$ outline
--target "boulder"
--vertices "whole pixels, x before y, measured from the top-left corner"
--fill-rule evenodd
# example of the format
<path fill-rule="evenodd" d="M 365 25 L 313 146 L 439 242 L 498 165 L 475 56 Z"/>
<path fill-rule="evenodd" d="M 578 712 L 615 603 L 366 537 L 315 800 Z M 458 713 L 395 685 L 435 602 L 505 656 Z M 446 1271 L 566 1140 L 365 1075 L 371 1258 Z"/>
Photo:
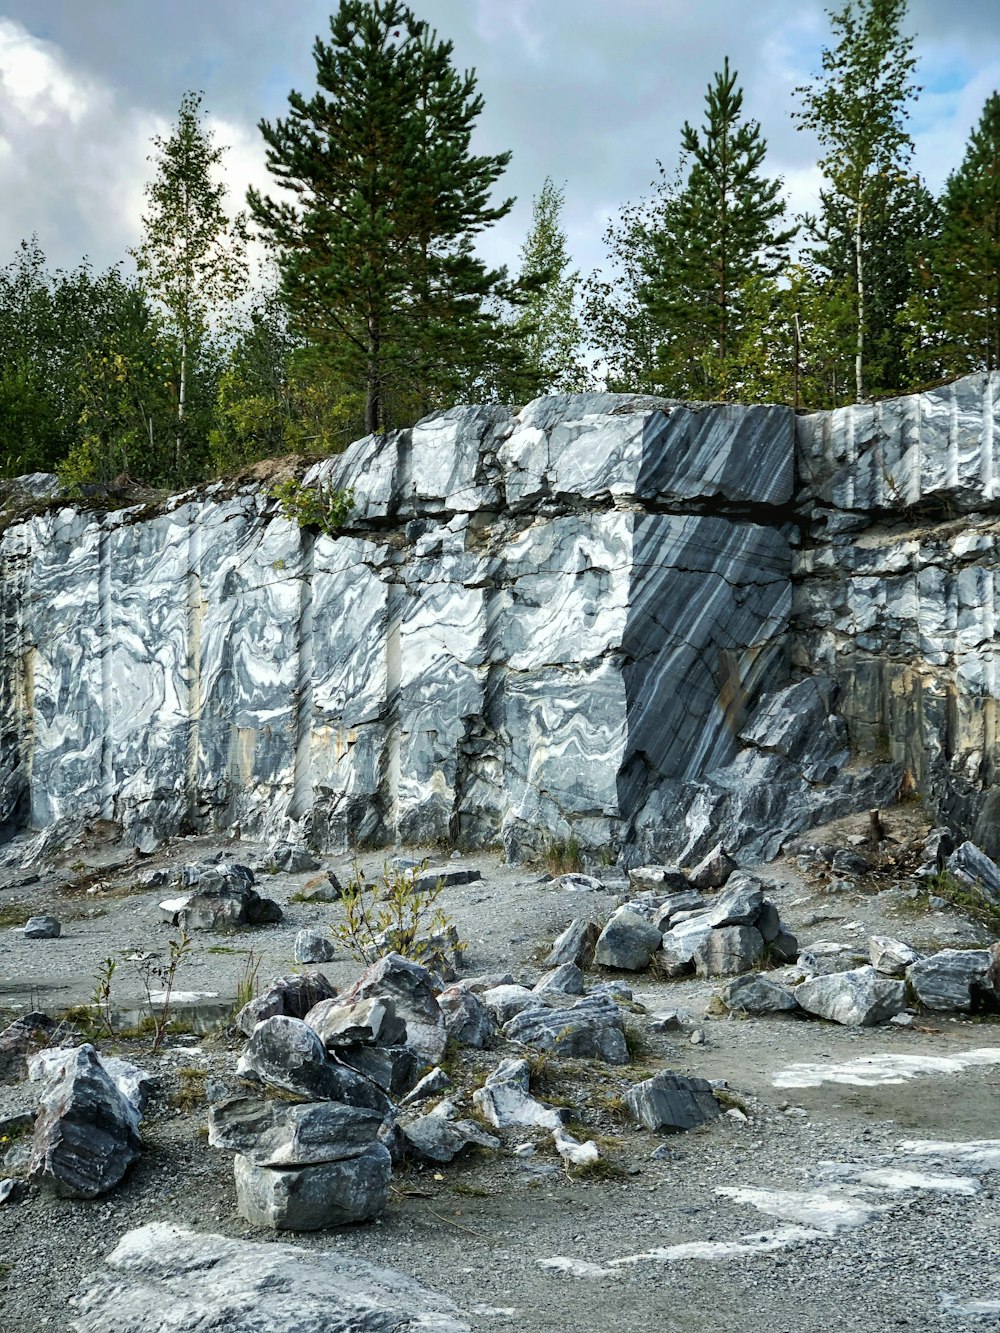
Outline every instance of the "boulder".
<path fill-rule="evenodd" d="M 695 954 L 708 937 L 713 929 L 706 913 L 701 913 L 675 925 L 663 935 L 661 947 L 655 956 L 657 970 L 667 977 L 679 977 L 693 971 Z"/>
<path fill-rule="evenodd" d="M 298 873 L 321 869 L 321 861 L 303 844 L 285 840 L 270 843 L 263 857 L 264 864 L 277 870 L 289 873 Z"/>
<path fill-rule="evenodd" d="M 526 1008 L 538 1005 L 538 999 L 530 988 L 511 984 L 498 986 L 482 993 L 481 999 L 483 1004 L 501 1026 Z"/>
<path fill-rule="evenodd" d="M 418 1077 L 421 1064 L 420 1058 L 408 1045 L 392 1046 L 362 1046 L 337 1050 L 337 1061 L 362 1075 L 393 1098 L 400 1097 L 412 1088 Z"/>
<path fill-rule="evenodd" d="M 415 1084 L 412 1089 L 400 1100 L 400 1106 L 409 1106 L 428 1099 L 443 1092 L 452 1084 L 452 1080 L 445 1070 L 439 1066 L 435 1066 Z"/>
<path fill-rule="evenodd" d="M 430 1112 L 402 1126 L 408 1149 L 424 1160 L 439 1163 L 448 1163 L 470 1146 L 477 1146 L 499 1151 L 501 1142 L 472 1121 L 458 1118 L 453 1102 L 443 1101 Z"/>
<path fill-rule="evenodd" d="M 480 870 L 467 866 L 456 865 L 454 866 L 430 866 L 419 870 L 414 874 L 413 887 L 416 892 L 426 893 L 432 890 L 439 884 L 444 888 L 456 887 L 482 880 L 482 875 Z"/>
<path fill-rule="evenodd" d="M 759 916 L 763 902 L 763 885 L 759 879 L 740 871 L 729 879 L 726 889 L 715 897 L 709 904 L 707 915 L 712 926 L 720 928 L 731 926 L 754 926 Z"/>
<path fill-rule="evenodd" d="M 720 842 L 709 851 L 699 864 L 688 875 L 688 880 L 694 888 L 711 890 L 723 887 L 732 874 L 738 869 L 737 863 L 725 852 Z"/>
<path fill-rule="evenodd" d="M 902 977 L 910 965 L 920 960 L 923 955 L 897 939 L 885 936 L 871 936 L 868 943 L 870 960 L 875 970 L 890 977 Z"/>
<path fill-rule="evenodd" d="M 626 1110 L 634 1121 L 648 1130 L 673 1132 L 691 1129 L 719 1117 L 719 1107 L 708 1081 L 700 1078 L 689 1078 L 669 1072 L 661 1072 L 629 1089 L 624 1098 Z"/>
<path fill-rule="evenodd" d="M 575 918 L 557 938 L 543 964 L 546 968 L 554 968 L 570 962 L 583 970 L 592 964 L 597 940 L 600 934 L 600 928 L 593 922 L 585 918 Z"/>
<path fill-rule="evenodd" d="M 533 993 L 538 994 L 550 993 L 574 996 L 583 995 L 585 987 L 583 973 L 574 963 L 565 963 L 542 976 L 533 988 Z"/>
<path fill-rule="evenodd" d="M 37 915 L 29 918 L 23 928 L 24 939 L 48 939 L 59 938 L 61 934 L 61 923 L 53 915 Z"/>
<path fill-rule="evenodd" d="M 784 924 L 780 922 L 778 934 L 769 943 L 769 954 L 773 964 L 790 964 L 796 962 L 799 956 L 799 946 L 797 938 Z"/>
<path fill-rule="evenodd" d="M 965 886 L 979 889 L 988 902 L 1000 905 L 1000 867 L 973 843 L 966 840 L 947 859 L 946 865 L 951 874 Z"/>
<path fill-rule="evenodd" d="M 598 892 L 603 891 L 604 886 L 601 880 L 593 876 L 577 872 L 570 872 L 557 877 L 551 882 L 551 887 L 558 891 L 574 893 L 585 892 Z"/>
<path fill-rule="evenodd" d="M 696 973 L 704 977 L 742 974 L 759 962 L 764 952 L 764 942 L 760 933 L 755 927 L 743 925 L 732 925 L 712 929 L 693 954 Z"/>
<path fill-rule="evenodd" d="M 341 997 L 348 1004 L 374 997 L 388 997 L 394 1001 L 396 1015 L 406 1024 L 407 1042 L 427 1063 L 436 1063 L 443 1053 L 447 1038 L 443 1014 L 437 1001 L 434 979 L 424 967 L 396 953 L 390 953 L 369 967 L 354 986 Z"/>
<path fill-rule="evenodd" d="M 339 901 L 343 894 L 343 887 L 335 873 L 330 869 L 323 873 L 313 877 L 298 889 L 295 895 L 296 900 L 308 903 L 330 903 Z"/>
<path fill-rule="evenodd" d="M 774 942 L 782 931 L 782 925 L 777 907 L 772 901 L 765 899 L 762 903 L 755 927 L 760 933 L 766 945 Z"/>
<path fill-rule="evenodd" d="M 378 1111 L 331 1102 L 291 1103 L 237 1096 L 211 1107 L 209 1113 L 209 1146 L 239 1153 L 254 1165 L 274 1167 L 311 1165 L 357 1157 L 377 1140 L 384 1116 Z"/>
<path fill-rule="evenodd" d="M 561 1128 L 568 1116 L 568 1112 L 558 1108 L 546 1106 L 530 1095 L 530 1066 L 524 1059 L 506 1059 L 487 1078 L 484 1085 L 473 1094 L 473 1102 L 490 1123 L 500 1129 L 527 1127 L 553 1129 Z"/>
<path fill-rule="evenodd" d="M 692 889 L 681 893 L 670 894 L 659 903 L 657 910 L 652 919 L 657 928 L 664 932 L 668 931 L 679 918 L 687 919 L 705 909 L 705 902 L 701 892 Z"/>
<path fill-rule="evenodd" d="M 387 1204 L 391 1175 L 391 1158 L 388 1150 L 382 1143 L 371 1143 L 359 1154 L 350 1158 L 294 1168 L 279 1168 L 256 1165 L 245 1156 L 237 1154 L 234 1164 L 238 1211 L 252 1225 L 278 1230 L 311 1231 L 367 1221 L 380 1216 Z"/>
<path fill-rule="evenodd" d="M 396 1017 L 394 1002 L 390 997 L 373 997 L 348 1004 L 337 998 L 322 1001 L 308 1012 L 304 1020 L 319 1036 L 328 1052 L 361 1045 L 368 1046 L 378 1044 L 392 1046 L 405 1044 L 407 1037 L 406 1025 Z"/>
<path fill-rule="evenodd" d="M 631 971 L 640 971 L 649 967 L 653 955 L 661 945 L 662 935 L 658 928 L 634 912 L 623 908 L 615 913 L 604 928 L 597 942 L 594 959 L 596 965 Z"/>
<path fill-rule="evenodd" d="M 124 1097 L 100 1063 L 94 1047 L 86 1043 L 68 1054 L 51 1078 L 43 1083 L 28 1174 L 58 1196 L 68 1198 L 94 1198 L 115 1188 L 138 1157 L 142 1148 L 138 1130 L 139 1116 L 134 1106 Z"/>
<path fill-rule="evenodd" d="M 459 1045 L 480 1049 L 488 1048 L 495 1043 L 498 1033 L 497 1023 L 489 1009 L 478 994 L 461 983 L 441 991 L 438 1001 L 443 1014 L 448 1038 Z"/>
<path fill-rule="evenodd" d="M 647 890 L 660 891 L 665 894 L 684 892 L 692 887 L 689 878 L 676 866 L 649 865 L 630 869 L 628 873 L 629 882 L 633 888 L 640 891 Z"/>
<path fill-rule="evenodd" d="M 251 1073 L 268 1085 L 289 1091 L 308 1100 L 331 1100 L 382 1111 L 388 1109 L 388 1099 L 371 1081 L 353 1070 L 330 1060 L 318 1034 L 302 1020 L 285 1017 L 271 1017 L 255 1027 L 237 1067 L 240 1074 Z"/>
<path fill-rule="evenodd" d="M 872 1026 L 884 1023 L 905 1008 L 905 984 L 882 975 L 870 965 L 846 971 L 808 979 L 794 989 L 795 997 L 801 1008 L 820 1017 L 848 1026 Z"/>
<path fill-rule="evenodd" d="M 523 1010 L 504 1025 L 503 1032 L 509 1039 L 569 1058 L 599 1059 L 611 1064 L 622 1065 L 629 1061 L 621 1013 L 614 1001 L 604 996 L 588 996 L 577 1001 L 569 1008 L 554 1009 L 538 1007 Z"/>
<path fill-rule="evenodd" d="M 990 979 L 991 957 L 988 950 L 960 950 L 946 949 L 917 961 L 909 966 L 905 975 L 915 997 L 921 1005 L 931 1010 L 969 1012 L 981 996 L 992 991 Z"/>
<path fill-rule="evenodd" d="M 337 995 L 336 989 L 322 973 L 310 973 L 293 975 L 276 979 L 260 994 L 246 1004 L 237 1016 L 236 1023 L 241 1032 L 249 1036 L 258 1022 L 271 1017 L 280 1016 L 301 1019 L 322 1000 L 333 998 Z"/>
<path fill-rule="evenodd" d="M 724 986 L 718 995 L 722 1002 L 730 1011 L 762 1014 L 794 1011 L 799 1007 L 795 996 L 785 987 L 758 972 L 747 975 L 738 976 Z"/>
<path fill-rule="evenodd" d="M 28 1055 L 47 1044 L 52 1038 L 56 1025 L 52 1019 L 40 1012 L 31 1012 L 15 1020 L 0 1032 L 0 1084 L 17 1082 L 26 1077 L 28 1070 Z"/>
<path fill-rule="evenodd" d="M 297 964 L 319 964 L 332 961 L 336 954 L 336 946 L 329 934 L 312 928 L 304 928 L 297 933 L 294 944 L 294 959 Z"/>
<path fill-rule="evenodd" d="M 149 1099 L 158 1079 L 148 1071 L 119 1057 L 100 1053 L 98 1057 L 100 1065 L 122 1095 L 133 1107 L 140 1118 L 145 1110 Z M 27 1078 L 33 1082 L 45 1083 L 62 1076 L 73 1067 L 76 1055 L 75 1048 L 56 1047 L 46 1049 L 29 1056 L 27 1062 Z"/>
<path fill-rule="evenodd" d="M 428 1333 L 470 1333 L 450 1300 L 430 1292 L 406 1276 L 339 1253 L 336 1249 L 306 1250 L 291 1245 L 237 1240 L 159 1222 L 126 1233 L 107 1259 L 108 1268 L 91 1278 L 66 1325 L 76 1333 L 169 1333 L 178 1329 L 223 1330 L 227 1333 L 324 1333 L 336 1329 L 358 1333 L 385 1333 L 389 1329 L 418 1328 Z"/>

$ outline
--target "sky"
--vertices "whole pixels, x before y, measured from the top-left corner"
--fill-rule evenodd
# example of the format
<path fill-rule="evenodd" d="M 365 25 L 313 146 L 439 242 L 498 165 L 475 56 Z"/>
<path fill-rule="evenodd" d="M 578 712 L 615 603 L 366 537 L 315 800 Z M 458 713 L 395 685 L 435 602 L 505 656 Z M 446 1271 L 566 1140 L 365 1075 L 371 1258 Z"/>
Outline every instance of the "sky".
<path fill-rule="evenodd" d="M 585 275 L 602 264 L 604 228 L 623 204 L 647 195 L 660 161 L 673 173 L 683 121 L 701 124 L 705 88 L 728 54 L 745 90 L 745 112 L 760 122 L 769 146 L 765 170 L 784 179 L 792 209 L 814 208 L 819 182 L 816 141 L 793 126 L 794 89 L 816 75 L 831 32 L 823 4 L 808 0 L 413 0 L 412 9 L 454 43 L 456 65 L 475 68 L 485 104 L 473 145 L 479 152 L 514 152 L 499 190 L 518 199 L 511 214 L 482 238 L 479 249 L 489 262 L 515 266 L 530 221 L 532 199 L 548 175 L 566 191 L 563 220 L 574 262 Z M 234 208 L 241 206 L 247 185 L 269 186 L 258 121 L 283 116 L 292 87 L 308 96 L 314 90 L 312 48 L 315 35 L 328 35 L 331 0 L 168 0 L 0 0 L 0 264 L 8 262 L 21 239 L 36 234 L 51 266 L 73 267 L 85 254 L 100 269 L 119 260 L 139 241 L 152 135 L 168 135 L 184 91 L 201 90 L 215 140 L 227 148 L 225 168 Z M 1000 2 L 994 0 L 911 0 L 906 27 L 914 36 L 922 93 L 910 116 L 917 169 L 936 191 L 958 163 L 988 95 L 1000 87 Z"/>

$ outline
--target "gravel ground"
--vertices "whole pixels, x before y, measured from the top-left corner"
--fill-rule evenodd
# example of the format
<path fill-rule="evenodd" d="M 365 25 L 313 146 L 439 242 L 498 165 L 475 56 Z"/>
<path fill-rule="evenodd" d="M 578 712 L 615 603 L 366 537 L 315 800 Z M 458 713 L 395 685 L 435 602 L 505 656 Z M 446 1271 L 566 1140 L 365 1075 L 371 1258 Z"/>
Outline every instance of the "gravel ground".
<path fill-rule="evenodd" d="M 635 978 L 635 997 L 649 1013 L 682 1005 L 695 1013 L 705 1039 L 694 1046 L 686 1033 L 652 1034 L 643 1013 L 628 1016 L 646 1042 L 634 1068 L 614 1071 L 580 1062 L 548 1062 L 538 1094 L 569 1103 L 582 1131 L 601 1138 L 609 1173 L 569 1179 L 543 1135 L 532 1158 L 480 1153 L 439 1171 L 412 1169 L 396 1177 L 389 1210 L 377 1224 L 315 1235 L 280 1236 L 310 1249 L 330 1248 L 402 1270 L 455 1299 L 477 1331 L 735 1330 L 747 1333 L 908 1328 L 956 1330 L 1000 1326 L 1000 1169 L 962 1165 L 949 1156 L 919 1162 L 899 1146 L 903 1140 L 969 1141 L 996 1138 L 1000 1063 L 957 1069 L 970 1052 L 1000 1047 L 1000 1029 L 993 1019 L 920 1018 L 915 1029 L 843 1029 L 817 1021 L 702 1017 L 717 987 L 704 981 L 657 982 Z M 142 1127 L 147 1150 L 122 1187 L 103 1200 L 59 1201 L 27 1187 L 0 1209 L 0 1333 L 70 1328 L 72 1305 L 123 1233 L 148 1221 L 167 1220 L 236 1237 L 267 1239 L 237 1216 L 230 1159 L 207 1147 L 201 1087 L 211 1079 L 234 1087 L 235 1038 L 224 1030 L 202 1037 L 175 1037 L 155 1056 L 134 1041 L 116 1047 L 159 1075 L 160 1086 Z M 132 867 L 90 880 L 92 869 L 122 859 L 121 849 L 95 845 L 75 853 L 87 866 L 28 886 L 0 887 L 0 906 L 53 911 L 67 923 L 61 940 L 32 942 L 4 931 L 0 1005 L 57 1007 L 89 999 L 96 967 L 109 954 L 163 948 L 172 933 L 155 918 L 160 892 L 131 894 Z M 483 880 L 447 891 L 442 904 L 469 942 L 467 973 L 504 969 L 533 980 L 539 973 L 537 950 L 576 915 L 607 916 L 614 895 L 558 892 L 531 870 L 479 856 L 464 859 L 483 872 Z M 869 933 L 890 933 L 934 947 L 983 942 L 989 933 L 954 912 L 925 913 L 885 877 L 865 877 L 854 891 L 830 894 L 821 878 L 804 876 L 794 860 L 766 868 L 772 895 L 804 944 L 820 939 L 862 946 Z M 713 1259 L 664 1257 L 615 1262 L 688 1242 L 733 1242 L 793 1225 L 719 1189 L 805 1192 L 813 1204 L 830 1162 L 972 1176 L 975 1195 L 870 1185 L 852 1197 L 878 1210 L 867 1221 L 793 1247 Z M 279 875 L 258 886 L 288 909 L 282 924 L 245 935 L 201 937 L 177 984 L 232 1000 L 251 946 L 261 959 L 260 979 L 289 970 L 296 929 L 337 921 L 341 908 L 288 902 L 309 875 Z M 622 1123 L 615 1099 L 629 1082 L 660 1066 L 727 1082 L 747 1119 L 728 1116 L 704 1130 L 663 1140 Z M 775 1086 L 775 1078 L 803 1061 L 828 1067 L 884 1055 L 956 1057 L 956 1071 L 867 1086 L 832 1082 L 797 1089 Z M 115 978 L 116 1001 L 126 1010 L 141 994 L 123 961 Z M 206 854 L 211 843 L 180 841 L 156 859 L 178 863 Z M 29 1088 L 0 1088 L 0 1115 L 29 1104 Z M 323 969 L 340 985 L 356 977 L 359 967 L 345 957 Z M 462 1076 L 470 1080 L 500 1056 L 471 1057 Z M 555 1258 L 591 1265 L 573 1273 L 541 1264 Z M 194 1105 L 177 1105 L 182 1086 L 193 1090 Z M 507 1147 L 534 1136 L 508 1133 Z M 347 863 L 327 858 L 342 876 Z"/>

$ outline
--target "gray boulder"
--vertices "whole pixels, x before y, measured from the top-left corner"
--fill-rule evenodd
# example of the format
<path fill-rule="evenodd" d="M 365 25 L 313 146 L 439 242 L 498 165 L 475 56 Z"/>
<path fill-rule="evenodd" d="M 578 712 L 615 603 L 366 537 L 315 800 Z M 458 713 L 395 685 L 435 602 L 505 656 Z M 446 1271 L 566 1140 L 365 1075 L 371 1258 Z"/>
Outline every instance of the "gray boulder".
<path fill-rule="evenodd" d="M 582 995 L 585 989 L 583 972 L 574 963 L 565 963 L 542 976 L 532 989 L 535 994 L 549 993 L 576 996 Z"/>
<path fill-rule="evenodd" d="M 394 1001 L 388 997 L 374 996 L 347 1004 L 341 999 L 323 1000 L 307 1014 L 304 1021 L 318 1034 L 326 1050 L 331 1051 L 362 1045 L 403 1045 L 407 1038 L 406 1025 L 396 1017 Z"/>
<path fill-rule="evenodd" d="M 414 1085 L 418 1077 L 422 1062 L 409 1045 L 391 1046 L 372 1046 L 361 1046 L 337 1050 L 336 1058 L 338 1063 L 356 1071 L 392 1097 L 397 1098 L 408 1092 Z"/>
<path fill-rule="evenodd" d="M 75 1333 L 173 1333 L 180 1329 L 245 1333 L 314 1333 L 385 1333 L 389 1330 L 411 1328 L 426 1333 L 469 1333 L 469 1326 L 447 1298 L 433 1294 L 404 1275 L 340 1254 L 336 1249 L 306 1250 L 287 1244 L 247 1242 L 159 1222 L 126 1233 L 107 1260 L 108 1268 L 92 1278 L 67 1324 Z"/>
<path fill-rule="evenodd" d="M 355 1157 L 376 1141 L 384 1118 L 381 1112 L 332 1102 L 289 1103 L 238 1096 L 211 1107 L 209 1113 L 209 1146 L 240 1153 L 253 1165 L 275 1167 L 311 1165 Z"/>
<path fill-rule="evenodd" d="M 286 1090 L 309 1100 L 331 1100 L 382 1111 L 388 1110 L 388 1099 L 371 1081 L 353 1070 L 330 1060 L 318 1034 L 302 1020 L 284 1017 L 271 1017 L 256 1026 L 238 1063 L 238 1073 L 251 1073 L 268 1085 Z"/>
<path fill-rule="evenodd" d="M 394 1001 L 396 1016 L 406 1024 L 407 1042 L 428 1064 L 437 1063 L 443 1053 L 447 1038 L 444 1018 L 437 1000 L 434 979 L 425 968 L 397 953 L 390 953 L 368 968 L 356 984 L 341 997 L 346 1004 L 375 997 L 388 997 Z"/>
<path fill-rule="evenodd" d="M 68 1054 L 52 1078 L 43 1084 L 29 1165 L 29 1175 L 58 1196 L 68 1198 L 94 1198 L 115 1188 L 138 1157 L 142 1148 L 138 1130 L 139 1115 L 133 1105 L 124 1097 L 100 1063 L 94 1047 L 86 1043 Z"/>
<path fill-rule="evenodd" d="M 40 1012 L 31 1012 L 16 1019 L 0 1032 L 0 1083 L 11 1083 L 19 1081 L 27 1076 L 29 1055 L 52 1040 L 56 1026 L 52 1019 Z"/>
<path fill-rule="evenodd" d="M 400 1106 L 406 1106 L 413 1105 L 444 1092 L 452 1084 L 452 1080 L 445 1070 L 439 1066 L 435 1066 L 415 1084 L 411 1090 L 401 1099 Z"/>
<path fill-rule="evenodd" d="M 480 999 L 499 1025 L 503 1025 L 527 1007 L 537 1007 L 538 999 L 529 988 L 518 985 L 504 984 L 483 992 Z"/>
<path fill-rule="evenodd" d="M 922 955 L 903 942 L 888 936 L 871 936 L 869 940 L 869 956 L 873 967 L 882 974 L 893 977 L 902 977 L 910 965 L 920 960 Z"/>
<path fill-rule="evenodd" d="M 29 918 L 23 928 L 24 939 L 51 939 L 61 937 L 61 923 L 52 915 L 37 915 Z"/>
<path fill-rule="evenodd" d="M 705 909 L 705 900 L 699 891 L 692 889 L 685 892 L 670 894 L 659 903 L 658 908 L 652 919 L 657 928 L 666 933 L 679 918 L 689 919 L 691 915 L 699 913 Z"/>
<path fill-rule="evenodd" d="M 500 1129 L 523 1127 L 558 1129 L 565 1123 L 569 1113 L 561 1109 L 544 1105 L 530 1094 L 530 1066 L 524 1059 L 506 1059 L 487 1078 L 485 1084 L 473 1094 L 473 1102 L 490 1123 Z"/>
<path fill-rule="evenodd" d="M 847 971 L 808 979 L 795 988 L 795 997 L 801 1008 L 820 1017 L 848 1026 L 872 1026 L 884 1023 L 905 1008 L 905 984 L 882 975 L 869 965 Z"/>
<path fill-rule="evenodd" d="M 947 858 L 946 867 L 960 882 L 969 887 L 980 889 L 988 902 L 995 904 L 1000 903 L 1000 867 L 973 843 L 966 840 Z"/>
<path fill-rule="evenodd" d="M 915 997 L 924 1007 L 933 1010 L 967 1012 L 973 1008 L 979 996 L 992 990 L 989 978 L 991 959 L 989 950 L 956 950 L 946 949 L 915 962 L 907 969 L 906 976 Z"/>
<path fill-rule="evenodd" d="M 632 1119 L 647 1130 L 673 1132 L 691 1129 L 719 1117 L 719 1106 L 706 1079 L 688 1078 L 669 1072 L 662 1072 L 649 1079 L 632 1086 L 625 1095 L 625 1107 Z"/>
<path fill-rule="evenodd" d="M 763 886 L 760 880 L 744 872 L 740 872 L 729 879 L 726 889 L 711 901 L 708 908 L 708 917 L 713 927 L 742 926 L 754 926 L 760 914 L 763 902 Z"/>
<path fill-rule="evenodd" d="M 633 888 L 640 891 L 649 890 L 660 891 L 664 894 L 684 892 L 692 887 L 689 878 L 676 866 L 649 865 L 634 868 L 628 871 L 629 882 Z"/>
<path fill-rule="evenodd" d="M 339 879 L 332 870 L 328 870 L 308 881 L 298 889 L 295 896 L 296 900 L 308 903 L 332 903 L 340 900 L 343 895 L 343 887 Z"/>
<path fill-rule="evenodd" d="M 280 840 L 269 845 L 263 859 L 265 865 L 287 873 L 298 873 L 320 869 L 322 862 L 303 844 L 285 840 Z"/>
<path fill-rule="evenodd" d="M 655 956 L 657 968 L 664 976 L 674 978 L 693 972 L 695 955 L 711 933 L 713 928 L 705 912 L 673 925 L 663 936 L 661 947 Z"/>
<path fill-rule="evenodd" d="M 381 1215 L 387 1205 L 391 1174 L 391 1158 L 388 1150 L 382 1143 L 372 1143 L 359 1154 L 350 1158 L 295 1168 L 277 1168 L 256 1165 L 245 1156 L 238 1154 L 233 1164 L 239 1213 L 253 1225 L 278 1230 L 311 1231 L 370 1220 Z"/>
<path fill-rule="evenodd" d="M 460 1045 L 482 1050 L 492 1046 L 497 1039 L 498 1027 L 492 1013 L 477 993 L 461 983 L 445 990 L 438 995 L 438 1002 L 443 1014 L 448 1038 Z"/>
<path fill-rule="evenodd" d="M 307 1013 L 323 1000 L 333 998 L 337 995 L 336 989 L 322 973 L 310 973 L 293 975 L 276 979 L 262 992 L 242 1008 L 236 1019 L 238 1028 L 247 1036 L 251 1034 L 256 1024 L 268 1018 L 278 1016 L 303 1019 Z"/>
<path fill-rule="evenodd" d="M 644 970 L 649 966 L 654 954 L 661 945 L 662 933 L 657 927 L 634 912 L 623 908 L 613 915 L 601 933 L 595 949 L 594 962 L 600 966 L 632 971 Z"/>
<path fill-rule="evenodd" d="M 569 1009 L 533 1007 L 522 1011 L 503 1026 L 504 1034 L 511 1040 L 568 1058 L 599 1059 L 611 1064 L 622 1065 L 628 1063 L 629 1058 L 620 1010 L 613 1000 L 603 996 L 588 996 L 576 1001 Z"/>
<path fill-rule="evenodd" d="M 570 962 L 583 970 L 593 963 L 595 947 L 601 930 L 595 923 L 585 918 L 575 918 L 565 930 L 557 937 L 543 965 L 548 968 L 554 968 Z"/>
<path fill-rule="evenodd" d="M 699 864 L 688 875 L 688 879 L 694 888 L 711 890 L 723 887 L 731 876 L 738 868 L 737 863 L 725 852 L 720 842 L 709 851 Z"/>
<path fill-rule="evenodd" d="M 297 933 L 294 944 L 294 961 L 299 964 L 319 964 L 332 961 L 336 954 L 336 946 L 329 934 L 312 928 L 304 928 Z"/>
<path fill-rule="evenodd" d="M 769 955 L 774 964 L 792 964 L 799 958 L 799 946 L 797 938 L 784 924 L 780 922 L 778 934 L 769 943 Z"/>
<path fill-rule="evenodd" d="M 795 996 L 785 987 L 758 972 L 737 977 L 725 985 L 720 992 L 720 1000 L 730 1011 L 762 1014 L 794 1011 L 799 1007 Z"/>
<path fill-rule="evenodd" d="M 402 1126 L 408 1149 L 418 1157 L 430 1162 L 449 1163 L 469 1146 L 476 1146 L 499 1151 L 501 1142 L 472 1121 L 458 1118 L 456 1109 L 451 1101 L 443 1101 L 430 1112 Z"/>
<path fill-rule="evenodd" d="M 466 866 L 457 865 L 453 866 L 437 866 L 427 867 L 414 873 L 413 886 L 417 892 L 425 893 L 433 889 L 440 883 L 443 888 L 455 887 L 482 880 L 481 870 Z"/>
<path fill-rule="evenodd" d="M 755 927 L 743 925 L 733 925 L 712 929 L 694 953 L 695 972 L 702 977 L 737 975 L 745 972 L 756 965 L 763 956 L 765 946 L 761 934 Z"/>

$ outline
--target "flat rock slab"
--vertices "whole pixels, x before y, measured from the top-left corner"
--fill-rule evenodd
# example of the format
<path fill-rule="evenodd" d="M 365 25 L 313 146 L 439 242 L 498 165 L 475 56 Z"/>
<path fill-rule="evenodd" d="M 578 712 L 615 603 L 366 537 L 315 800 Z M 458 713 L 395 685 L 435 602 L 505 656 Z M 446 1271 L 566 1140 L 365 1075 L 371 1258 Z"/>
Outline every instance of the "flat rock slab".
<path fill-rule="evenodd" d="M 791 1012 L 800 1008 L 792 991 L 761 974 L 750 974 L 735 978 L 720 990 L 720 998 L 730 1011 L 761 1014 L 768 1013 Z"/>
<path fill-rule="evenodd" d="M 813 977 L 795 988 L 794 995 L 801 1008 L 817 1016 L 848 1026 L 873 1026 L 886 1022 L 905 1008 L 905 983 L 882 976 L 871 965 L 829 975 Z"/>
<path fill-rule="evenodd" d="M 192 1231 L 160 1222 L 127 1233 L 106 1260 L 111 1271 L 98 1274 L 80 1301 L 77 1317 L 69 1326 L 76 1333 L 175 1333 L 178 1329 L 221 1330 L 231 1333 L 332 1333 L 388 1333 L 394 1329 L 419 1328 L 422 1333 L 470 1333 L 470 1328 L 451 1301 L 424 1288 L 403 1274 L 339 1255 L 334 1250 L 308 1251 L 290 1245 L 241 1241 Z"/>
<path fill-rule="evenodd" d="M 509 1039 L 568 1058 L 597 1059 L 616 1065 L 627 1064 L 629 1059 L 620 1010 L 612 999 L 589 996 L 578 1001 L 568 1009 L 532 1007 L 522 1011 L 504 1025 L 503 1032 Z"/>
<path fill-rule="evenodd" d="M 239 1212 L 250 1224 L 276 1230 L 312 1231 L 372 1220 L 383 1212 L 387 1203 L 391 1173 L 391 1158 L 388 1149 L 380 1143 L 371 1143 L 360 1154 L 347 1159 L 289 1168 L 260 1166 L 239 1153 L 233 1162 Z"/>
<path fill-rule="evenodd" d="M 378 1111 L 332 1102 L 297 1103 L 239 1097 L 211 1106 L 209 1116 L 209 1146 L 241 1153 L 252 1165 L 274 1167 L 313 1165 L 360 1156 L 377 1138 L 384 1118 Z"/>

